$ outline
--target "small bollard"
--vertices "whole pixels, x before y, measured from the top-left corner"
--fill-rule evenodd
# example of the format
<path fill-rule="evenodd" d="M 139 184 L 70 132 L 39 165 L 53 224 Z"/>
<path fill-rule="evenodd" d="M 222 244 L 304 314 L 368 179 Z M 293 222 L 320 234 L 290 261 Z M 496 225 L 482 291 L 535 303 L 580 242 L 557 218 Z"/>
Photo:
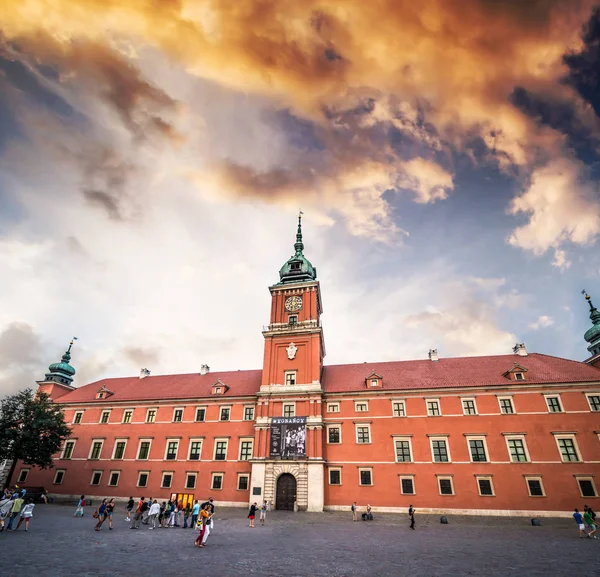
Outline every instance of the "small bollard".
<path fill-rule="evenodd" d="M 534 526 L 541 526 L 541 522 L 540 519 L 534 518 L 532 518 L 531 521 L 531 525 Z"/>
<path fill-rule="evenodd" d="M 446 516 L 441 516 L 440 521 L 441 524 L 448 524 L 448 521 Z"/>

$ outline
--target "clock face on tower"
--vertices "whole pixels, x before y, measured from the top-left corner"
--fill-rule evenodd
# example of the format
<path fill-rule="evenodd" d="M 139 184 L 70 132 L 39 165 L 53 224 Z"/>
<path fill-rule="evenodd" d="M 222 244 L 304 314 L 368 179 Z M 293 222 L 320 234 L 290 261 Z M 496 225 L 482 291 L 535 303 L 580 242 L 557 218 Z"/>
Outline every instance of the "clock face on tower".
<path fill-rule="evenodd" d="M 302 298 L 299 296 L 291 296 L 286 299 L 285 303 L 285 307 L 286 311 L 292 312 L 296 312 L 302 310 Z"/>

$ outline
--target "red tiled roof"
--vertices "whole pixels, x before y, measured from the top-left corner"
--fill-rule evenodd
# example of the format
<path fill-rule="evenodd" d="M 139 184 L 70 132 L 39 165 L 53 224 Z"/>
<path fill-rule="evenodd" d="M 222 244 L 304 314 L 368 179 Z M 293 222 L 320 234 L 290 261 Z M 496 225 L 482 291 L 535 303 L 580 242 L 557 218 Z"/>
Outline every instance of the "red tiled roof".
<path fill-rule="evenodd" d="M 95 400 L 96 392 L 104 384 L 113 394 L 108 398 L 112 401 L 144 401 L 148 400 L 214 397 L 214 398 L 225 397 L 255 395 L 261 386 L 262 370 L 227 371 L 203 375 L 191 374 L 149 376 L 143 378 L 135 377 L 109 378 L 100 380 L 76 389 L 60 398 L 60 403 L 66 403 L 87 402 Z M 219 380 L 230 388 L 222 394 L 211 394 L 211 387 Z"/>
<path fill-rule="evenodd" d="M 539 354 L 534 352 L 524 357 L 513 354 L 506 355 L 475 357 L 441 358 L 437 361 L 421 360 L 326 366 L 323 372 L 322 382 L 326 392 L 346 392 L 365 389 L 365 378 L 374 371 L 383 377 L 383 388 L 388 389 L 398 389 L 403 390 L 454 387 L 469 387 L 493 385 L 507 385 L 515 383 L 502 376 L 516 364 L 528 369 L 525 383 L 559 383 L 600 381 L 600 370 L 580 362 Z"/>
<path fill-rule="evenodd" d="M 527 369 L 525 383 L 539 384 L 600 381 L 600 369 L 580 362 L 535 353 L 524 357 L 513 355 L 448 358 L 442 358 L 437 361 L 421 360 L 339 365 L 326 366 L 323 371 L 322 384 L 325 392 L 348 392 L 364 390 L 366 378 L 374 372 L 382 376 L 384 389 L 400 390 L 507 385 L 516 384 L 503 376 L 516 363 Z M 262 370 L 245 370 L 214 373 L 149 376 L 142 379 L 131 377 L 103 379 L 76 389 L 59 398 L 61 403 L 91 402 L 95 399 L 96 391 L 103 385 L 115 394 L 110 396 L 110 401 L 143 401 L 147 400 L 245 396 L 255 395 L 260 389 Z M 230 388 L 222 395 L 211 395 L 211 388 L 219 380 Z"/>

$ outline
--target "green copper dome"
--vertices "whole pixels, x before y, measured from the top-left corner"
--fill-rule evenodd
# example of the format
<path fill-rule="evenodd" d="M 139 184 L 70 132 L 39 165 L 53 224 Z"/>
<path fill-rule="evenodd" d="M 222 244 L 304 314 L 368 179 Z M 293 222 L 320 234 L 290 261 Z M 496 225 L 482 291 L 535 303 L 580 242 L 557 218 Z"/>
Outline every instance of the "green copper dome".
<path fill-rule="evenodd" d="M 298 218 L 298 226 L 296 238 L 296 242 L 294 245 L 295 253 L 281 268 L 279 272 L 280 280 L 280 284 L 284 284 L 311 281 L 317 279 L 317 270 L 303 254 L 304 246 L 302 240 L 301 217 L 301 212 Z"/>
<path fill-rule="evenodd" d="M 587 350 L 593 355 L 600 353 L 600 312 L 594 307 L 590 297 L 587 293 L 585 297 L 590 307 L 590 318 L 593 324 L 591 328 L 586 331 L 584 338 L 590 345 Z"/>
<path fill-rule="evenodd" d="M 63 355 L 60 362 L 51 364 L 48 368 L 49 372 L 45 376 L 47 381 L 52 381 L 64 384 L 70 385 L 76 372 L 74 368 L 70 364 L 71 356 L 70 352 L 75 339 L 70 342 L 68 350 Z"/>

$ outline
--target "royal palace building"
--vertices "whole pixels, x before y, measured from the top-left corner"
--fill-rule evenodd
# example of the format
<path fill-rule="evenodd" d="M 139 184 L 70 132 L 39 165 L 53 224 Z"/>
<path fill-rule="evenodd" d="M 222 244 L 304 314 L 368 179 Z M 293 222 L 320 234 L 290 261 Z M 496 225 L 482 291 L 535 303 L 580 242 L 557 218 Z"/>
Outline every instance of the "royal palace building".
<path fill-rule="evenodd" d="M 38 384 L 62 409 L 73 430 L 51 468 L 43 471 L 17 462 L 11 484 L 46 488 L 54 498 L 151 496 L 163 500 L 176 495 L 184 501 L 212 496 L 218 504 L 245 507 L 250 502 L 268 500 L 274 508 L 304 511 L 348 510 L 353 501 L 380 511 L 404 510 L 412 503 L 422 511 L 479 514 L 554 515 L 598 498 L 600 478 L 600 314 L 588 297 L 592 326 L 585 335 L 590 355 L 584 363 L 526 351 L 524 344 L 517 344 L 509 355 L 441 359 L 434 349 L 422 360 L 324 366 L 325 346 L 321 317 L 324 308 L 316 268 L 306 259 L 299 221 L 294 254 L 280 269 L 279 282 L 270 287 L 271 311 L 269 324 L 263 328 L 264 354 L 262 369 L 213 373 L 203 364 L 198 373 L 154 376 L 144 368 L 139 376 L 105 379 L 75 388 L 70 348 Z"/>

